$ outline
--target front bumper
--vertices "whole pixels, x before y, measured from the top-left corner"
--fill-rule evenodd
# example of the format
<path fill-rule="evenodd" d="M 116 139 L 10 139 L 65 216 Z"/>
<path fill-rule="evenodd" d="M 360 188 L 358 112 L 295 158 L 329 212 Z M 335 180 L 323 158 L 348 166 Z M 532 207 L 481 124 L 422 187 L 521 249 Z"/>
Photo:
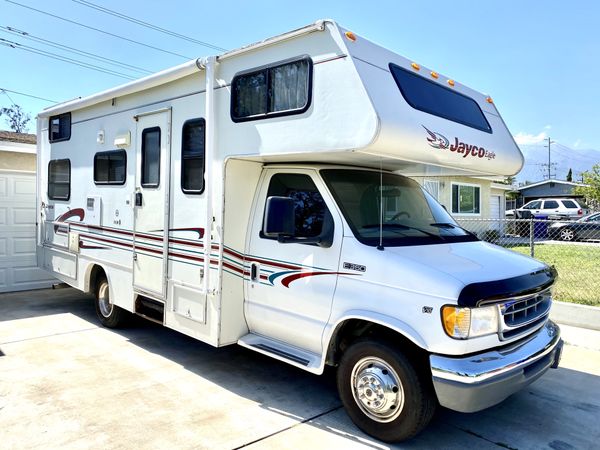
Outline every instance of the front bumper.
<path fill-rule="evenodd" d="M 490 351 L 465 357 L 451 357 L 439 355 L 430 355 L 430 361 L 434 386 L 440 405 L 461 412 L 475 412 L 494 405 L 536 380 L 551 367 L 556 368 L 560 360 L 563 342 L 560 336 L 560 328 L 549 320 L 543 327 L 534 334 L 516 343 Z"/>

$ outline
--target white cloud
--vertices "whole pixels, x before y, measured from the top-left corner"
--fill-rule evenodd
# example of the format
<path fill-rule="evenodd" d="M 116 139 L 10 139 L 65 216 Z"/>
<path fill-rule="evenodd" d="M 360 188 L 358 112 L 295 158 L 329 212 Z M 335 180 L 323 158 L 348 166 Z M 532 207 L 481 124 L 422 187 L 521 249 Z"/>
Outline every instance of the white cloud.
<path fill-rule="evenodd" d="M 551 125 L 547 125 L 543 128 L 546 130 L 550 130 L 552 127 Z"/>
<path fill-rule="evenodd" d="M 518 145 L 531 145 L 540 143 L 548 138 L 547 132 L 543 131 L 535 135 L 522 132 L 517 133 L 514 137 L 515 140 Z"/>
<path fill-rule="evenodd" d="M 573 146 L 574 148 L 578 148 L 581 144 L 582 143 L 581 139 L 577 139 L 574 143 Z"/>

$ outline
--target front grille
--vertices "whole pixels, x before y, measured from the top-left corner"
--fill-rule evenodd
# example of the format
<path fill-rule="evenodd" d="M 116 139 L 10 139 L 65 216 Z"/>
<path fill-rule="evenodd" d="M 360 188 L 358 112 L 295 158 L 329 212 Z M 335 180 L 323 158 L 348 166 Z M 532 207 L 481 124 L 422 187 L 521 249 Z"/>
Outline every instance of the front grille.
<path fill-rule="evenodd" d="M 549 289 L 536 293 L 511 299 L 500 304 L 500 311 L 502 318 L 500 337 L 505 340 L 524 334 L 529 331 L 536 329 L 543 325 L 546 321 L 548 317 L 552 301 L 551 290 Z"/>

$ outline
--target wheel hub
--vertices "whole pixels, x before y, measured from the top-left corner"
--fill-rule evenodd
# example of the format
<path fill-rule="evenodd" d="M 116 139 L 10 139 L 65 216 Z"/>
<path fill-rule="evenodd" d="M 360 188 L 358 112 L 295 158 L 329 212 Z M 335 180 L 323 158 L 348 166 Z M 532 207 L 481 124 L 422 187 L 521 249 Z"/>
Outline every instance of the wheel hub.
<path fill-rule="evenodd" d="M 110 301 L 109 294 L 108 283 L 103 283 L 100 287 L 98 293 L 98 305 L 100 312 L 103 316 L 108 318 L 112 312 L 113 306 Z"/>
<path fill-rule="evenodd" d="M 360 408 L 372 419 L 381 422 L 388 422 L 394 420 L 400 413 L 402 409 L 404 401 L 404 397 L 402 387 L 398 376 L 389 364 L 378 358 L 365 358 L 357 363 L 352 372 L 353 393 L 355 400 Z"/>

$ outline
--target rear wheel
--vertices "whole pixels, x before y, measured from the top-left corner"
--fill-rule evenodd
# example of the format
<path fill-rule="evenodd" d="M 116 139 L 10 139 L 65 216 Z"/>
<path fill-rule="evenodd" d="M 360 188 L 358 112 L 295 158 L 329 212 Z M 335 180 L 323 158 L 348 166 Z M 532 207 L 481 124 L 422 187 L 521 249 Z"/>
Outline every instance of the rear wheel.
<path fill-rule="evenodd" d="M 560 231 L 560 239 L 564 241 L 574 241 L 576 236 L 573 230 L 568 228 L 565 228 Z"/>
<path fill-rule="evenodd" d="M 110 287 L 107 279 L 104 275 L 100 276 L 96 285 L 95 296 L 95 309 L 98 317 L 103 326 L 111 328 L 115 328 L 123 325 L 126 321 L 129 315 L 126 311 L 113 304 L 110 297 Z"/>
<path fill-rule="evenodd" d="M 375 341 L 361 341 L 352 345 L 343 355 L 338 370 L 337 383 L 340 397 L 352 421 L 367 434 L 386 442 L 396 442 L 412 438 L 426 427 L 435 412 L 436 402 L 430 383 L 419 376 L 418 372 L 404 354 L 386 344 Z"/>

